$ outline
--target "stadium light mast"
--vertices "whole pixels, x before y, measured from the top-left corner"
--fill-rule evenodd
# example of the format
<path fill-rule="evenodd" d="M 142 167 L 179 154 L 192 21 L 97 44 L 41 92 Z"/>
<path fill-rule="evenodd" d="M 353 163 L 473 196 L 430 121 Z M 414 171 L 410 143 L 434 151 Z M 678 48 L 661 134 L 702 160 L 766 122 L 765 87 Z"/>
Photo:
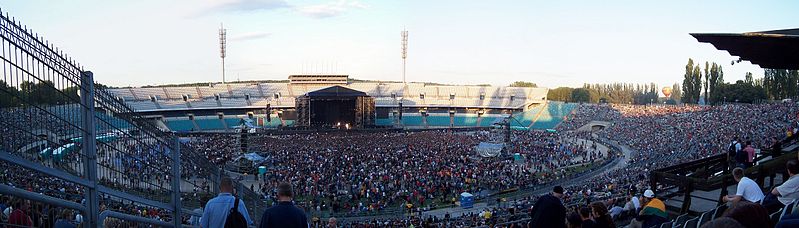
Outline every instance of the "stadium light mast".
<path fill-rule="evenodd" d="M 220 54 L 222 65 L 222 80 L 223 84 L 226 83 L 225 76 L 225 67 L 226 47 L 226 30 L 223 26 L 223 24 L 220 24 L 219 34 L 220 50 Z"/>
<path fill-rule="evenodd" d="M 401 33 L 402 40 L 401 43 L 402 49 L 403 69 L 402 74 L 403 82 L 405 85 L 406 81 L 406 75 L 405 77 L 406 71 L 406 60 L 407 56 L 408 36 L 408 31 L 404 29 Z"/>

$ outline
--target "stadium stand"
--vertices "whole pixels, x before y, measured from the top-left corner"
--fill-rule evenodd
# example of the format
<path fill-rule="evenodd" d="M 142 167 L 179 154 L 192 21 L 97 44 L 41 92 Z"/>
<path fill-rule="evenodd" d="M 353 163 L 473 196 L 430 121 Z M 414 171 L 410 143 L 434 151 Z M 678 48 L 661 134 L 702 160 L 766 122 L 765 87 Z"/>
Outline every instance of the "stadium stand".
<path fill-rule="evenodd" d="M 325 85 L 311 84 L 268 83 L 231 84 L 211 84 L 207 86 L 127 88 L 109 90 L 139 113 L 150 115 L 184 116 L 189 113 L 194 113 L 200 120 L 205 114 L 215 118 L 216 112 L 229 112 L 226 110 L 249 110 L 262 109 L 268 105 L 275 109 L 294 109 L 295 97 L 311 91 L 325 87 Z M 522 114 L 524 124 L 516 127 L 530 127 L 536 111 L 527 110 L 528 106 L 539 107 L 546 102 L 546 89 L 532 88 L 473 86 L 428 85 L 421 83 L 395 83 L 353 82 L 346 86 L 361 91 L 375 98 L 376 107 L 396 110 L 400 103 L 407 108 L 425 108 L 445 110 L 456 109 L 485 109 L 486 113 L 502 112 L 506 109 L 517 110 L 517 115 Z M 432 116 L 426 125 L 416 119 L 401 122 L 404 127 L 473 127 L 478 126 L 477 116 L 463 113 L 459 110 L 454 117 L 455 123 L 451 125 L 448 117 L 440 117 Z M 532 126 L 536 128 L 547 128 L 558 124 L 546 114 L 542 120 L 548 122 Z M 224 130 L 214 123 L 206 127 L 207 121 L 199 121 L 200 130 Z M 380 120 L 375 123 L 379 126 L 393 126 L 393 120 Z M 258 126 L 270 128 L 281 126 L 280 124 L 256 122 Z M 493 120 L 480 122 L 479 126 L 490 126 Z M 223 124 L 223 128 L 230 130 L 236 125 Z M 177 129 L 186 130 L 186 124 L 178 124 Z M 167 127 L 174 126 L 164 120 Z M 553 114 L 559 118 L 560 114 L 556 112 Z M 199 110 L 203 110 L 211 112 L 195 112 Z M 254 117 L 264 117 L 262 113 Z"/>
<path fill-rule="evenodd" d="M 569 115 L 576 106 L 577 105 L 573 103 L 553 102 L 548 102 L 545 109 L 541 113 L 541 115 L 537 117 L 533 120 L 534 122 L 531 127 L 535 129 L 553 129 Z"/>
<path fill-rule="evenodd" d="M 434 114 L 430 114 L 430 115 L 426 117 L 426 120 L 428 125 L 437 126 L 450 126 L 450 117 L 447 115 Z"/>
<path fill-rule="evenodd" d="M 171 130 L 179 132 L 185 132 L 197 130 L 192 120 L 186 119 L 170 119 L 172 120 L 165 121 L 165 123 Z"/>

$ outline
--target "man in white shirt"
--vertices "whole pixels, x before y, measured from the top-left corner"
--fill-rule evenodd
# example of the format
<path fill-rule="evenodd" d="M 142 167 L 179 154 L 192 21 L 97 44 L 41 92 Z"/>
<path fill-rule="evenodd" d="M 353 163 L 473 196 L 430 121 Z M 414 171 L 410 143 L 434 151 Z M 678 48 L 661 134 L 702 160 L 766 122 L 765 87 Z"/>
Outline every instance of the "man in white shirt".
<path fill-rule="evenodd" d="M 799 199 L 799 175 L 796 174 L 799 173 L 799 161 L 795 160 L 789 160 L 786 165 L 787 171 L 790 177 L 789 179 L 783 182 L 780 186 L 773 188 L 769 195 L 767 195 L 762 204 L 768 209 L 770 213 L 778 210 L 786 205 L 790 204 L 793 200 Z"/>
<path fill-rule="evenodd" d="M 636 193 L 635 192 L 631 190 L 629 193 L 628 198 L 629 196 L 629 200 L 625 205 L 624 211 L 632 211 L 636 214 L 640 211 L 641 207 L 640 201 L 638 197 L 634 195 Z"/>
<path fill-rule="evenodd" d="M 724 197 L 723 200 L 725 202 L 729 202 L 736 203 L 742 200 L 744 200 L 755 203 L 761 201 L 764 197 L 764 195 L 757 183 L 752 180 L 744 175 L 744 170 L 741 168 L 735 168 L 732 173 L 734 178 L 738 183 L 737 188 L 735 195 L 729 195 Z"/>

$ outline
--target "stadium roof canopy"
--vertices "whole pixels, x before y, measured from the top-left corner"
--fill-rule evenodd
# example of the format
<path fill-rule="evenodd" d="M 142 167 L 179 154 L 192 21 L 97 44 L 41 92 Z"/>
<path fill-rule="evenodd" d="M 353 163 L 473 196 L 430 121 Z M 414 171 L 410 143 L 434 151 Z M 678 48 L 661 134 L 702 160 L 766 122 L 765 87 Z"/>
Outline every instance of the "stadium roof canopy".
<path fill-rule="evenodd" d="M 369 96 L 364 92 L 360 91 L 341 86 L 333 86 L 324 88 L 306 93 L 305 95 L 311 97 L 358 97 Z"/>
<path fill-rule="evenodd" d="M 745 60 L 758 65 L 764 68 L 781 69 L 799 70 L 799 28 L 789 29 L 757 32 L 739 33 L 691 33 L 699 42 L 710 43 L 720 50 L 727 50 L 731 55 L 740 57 L 741 60 Z"/>

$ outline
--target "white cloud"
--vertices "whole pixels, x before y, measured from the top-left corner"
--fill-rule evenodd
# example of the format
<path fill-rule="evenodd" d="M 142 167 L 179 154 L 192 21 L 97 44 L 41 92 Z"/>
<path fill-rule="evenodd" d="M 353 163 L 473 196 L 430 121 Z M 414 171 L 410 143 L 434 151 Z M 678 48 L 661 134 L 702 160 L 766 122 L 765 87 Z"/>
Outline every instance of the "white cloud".
<path fill-rule="evenodd" d="M 341 15 L 347 11 L 351 9 L 365 9 L 369 7 L 358 1 L 339 0 L 335 1 L 326 3 L 297 7 L 296 10 L 304 15 L 316 18 L 326 18 L 333 17 Z"/>
<path fill-rule="evenodd" d="M 264 38 L 268 37 L 272 35 L 272 33 L 266 32 L 248 32 L 246 33 L 236 34 L 230 37 L 230 40 L 242 41 L 247 40 L 252 40 Z"/>
<path fill-rule="evenodd" d="M 209 14 L 212 14 L 220 12 L 250 12 L 264 10 L 273 10 L 283 8 L 291 8 L 290 4 L 284 0 L 210 0 L 197 4 L 202 6 L 189 14 L 188 17 L 197 17 Z"/>

